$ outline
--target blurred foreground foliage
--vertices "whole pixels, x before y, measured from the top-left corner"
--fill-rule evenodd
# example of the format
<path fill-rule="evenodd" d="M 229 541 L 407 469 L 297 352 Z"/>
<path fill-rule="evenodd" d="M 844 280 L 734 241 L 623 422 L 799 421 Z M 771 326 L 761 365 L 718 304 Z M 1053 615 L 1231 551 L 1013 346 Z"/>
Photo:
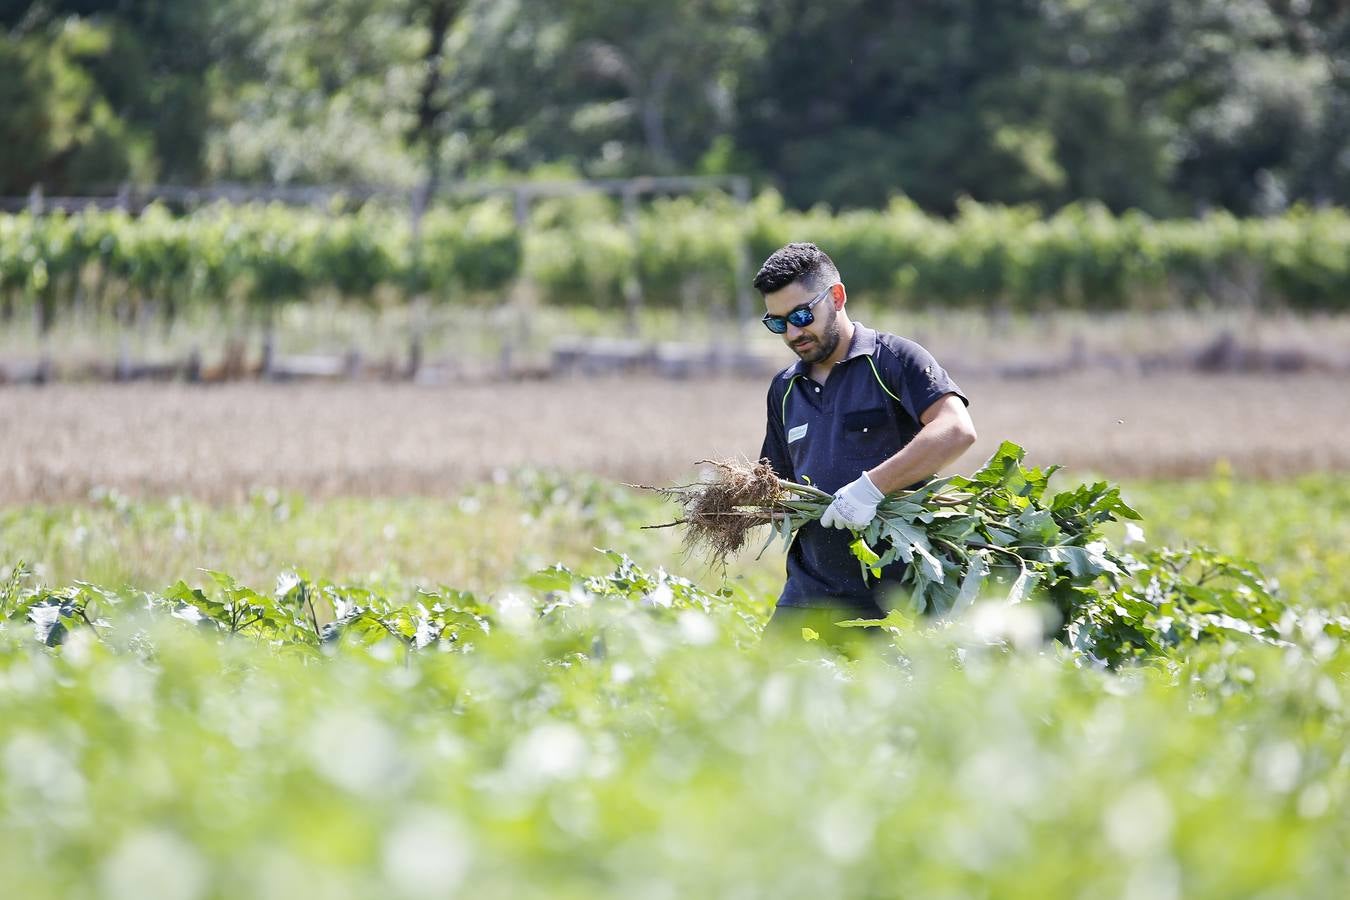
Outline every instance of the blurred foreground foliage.
<path fill-rule="evenodd" d="M 0 856 L 12 890 L 24 897 L 540 896 L 727 895 L 790 897 L 933 894 L 1041 897 L 1079 892 L 1159 896 L 1325 896 L 1347 877 L 1347 758 L 1345 621 L 1328 612 L 1288 609 L 1279 622 L 1203 634 L 1117 672 L 1099 669 L 1061 643 L 1044 643 L 1044 612 L 1034 604 L 978 604 L 967 617 L 900 630 L 849 660 L 810 642 L 758 645 L 758 612 L 742 592 L 712 593 L 613 553 L 599 575 L 550 566 L 493 599 L 437 587 L 395 597 L 284 572 L 273 589 L 255 591 L 213 572 L 207 587 L 121 593 L 85 583 L 45 589 L 13 567 L 0 590 L 0 712 L 4 717 Z M 1164 604 L 1147 613 L 1159 628 Z"/>
<path fill-rule="evenodd" d="M 898 621 L 850 659 L 809 640 L 759 644 L 765 599 L 736 579 L 701 586 L 656 563 L 584 550 L 578 540 L 612 543 L 656 510 L 644 497 L 584 477 L 521 473 L 439 510 L 413 501 L 309 504 L 297 497 L 262 495 L 232 514 L 182 500 L 152 505 L 109 494 L 88 510 L 6 510 L 3 544 L 69 565 L 104 544 L 135 554 L 135 534 L 152 547 L 189 531 L 188 554 L 216 546 L 211 558 L 276 559 L 280 528 L 294 558 L 328 559 L 313 548 L 329 531 L 343 546 L 371 540 L 370 559 L 480 552 L 459 540 L 474 532 L 505 541 L 493 517 L 514 521 L 515 540 L 567 556 L 566 562 L 517 570 L 524 558 L 493 558 L 499 578 L 474 591 L 392 576 L 366 583 L 335 581 L 287 568 L 265 586 L 210 571 L 153 591 L 0 570 L 0 859 L 13 893 L 27 897 L 481 897 L 933 895 L 1330 896 L 1347 877 L 1350 660 L 1345 644 L 1345 481 L 1329 475 L 1283 486 L 1212 481 L 1124 487 L 1156 541 L 1113 554 L 1139 578 L 1140 603 L 1095 605 L 1092 627 L 1155 638 L 1128 662 L 1107 669 L 1065 641 L 1051 604 L 985 599 L 957 618 Z M 1237 560 L 1181 541 L 1213 541 L 1234 555 L 1262 554 L 1285 587 L 1243 563 L 1255 580 L 1207 577 Z M 442 528 L 440 520 L 463 520 L 464 534 Z"/>

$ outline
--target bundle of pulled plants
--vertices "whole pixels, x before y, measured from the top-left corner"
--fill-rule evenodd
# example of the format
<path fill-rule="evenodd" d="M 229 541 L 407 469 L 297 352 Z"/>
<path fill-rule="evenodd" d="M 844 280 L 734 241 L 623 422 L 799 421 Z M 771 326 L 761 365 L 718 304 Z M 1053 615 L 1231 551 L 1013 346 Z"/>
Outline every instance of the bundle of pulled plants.
<path fill-rule="evenodd" d="M 1232 629 L 1232 621 L 1248 623 L 1247 636 L 1275 643 L 1277 614 L 1286 608 L 1254 565 L 1206 550 L 1155 550 L 1139 557 L 1111 549 L 1101 530 L 1105 522 L 1141 518 L 1121 497 L 1119 488 L 1102 481 L 1047 496 L 1048 482 L 1058 465 L 1042 469 L 1024 466 L 1024 448 L 1006 441 L 976 473 L 936 479 L 916 490 L 888 495 L 867 527 L 855 532 L 851 549 L 867 578 L 879 578 L 882 568 L 898 561 L 907 564 L 901 583 L 904 595 L 887 620 L 896 625 L 920 614 L 947 617 L 982 599 L 997 598 L 1014 605 L 1034 596 L 1059 612 L 1058 635 L 1088 659 L 1113 664 Z M 705 477 L 697 483 L 653 489 L 679 504 L 683 515 L 668 525 L 681 527 L 686 549 L 721 565 L 750 546 L 756 529 L 769 528 L 760 555 L 779 537 L 788 546 L 799 527 L 822 516 L 834 497 L 814 486 L 779 478 L 767 461 L 705 460 Z M 1141 541 L 1143 531 L 1131 525 L 1126 534 Z"/>

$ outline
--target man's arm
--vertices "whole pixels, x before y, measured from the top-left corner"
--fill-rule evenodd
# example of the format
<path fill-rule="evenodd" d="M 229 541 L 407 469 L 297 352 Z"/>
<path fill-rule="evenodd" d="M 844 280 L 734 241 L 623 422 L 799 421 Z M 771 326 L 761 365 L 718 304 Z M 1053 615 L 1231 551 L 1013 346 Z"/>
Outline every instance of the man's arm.
<path fill-rule="evenodd" d="M 870 522 L 885 495 L 926 479 L 957 458 L 975 441 L 976 434 L 963 400 L 956 393 L 947 393 L 932 403 L 921 415 L 922 428 L 908 444 L 888 459 L 836 492 L 835 499 L 819 520 L 823 526 L 861 530 Z"/>
<path fill-rule="evenodd" d="M 930 477 L 954 461 L 976 441 L 976 431 L 965 404 L 955 393 L 948 393 L 932 403 L 920 416 L 922 428 L 908 444 L 884 462 L 865 473 L 878 490 L 885 494 L 889 494 Z"/>

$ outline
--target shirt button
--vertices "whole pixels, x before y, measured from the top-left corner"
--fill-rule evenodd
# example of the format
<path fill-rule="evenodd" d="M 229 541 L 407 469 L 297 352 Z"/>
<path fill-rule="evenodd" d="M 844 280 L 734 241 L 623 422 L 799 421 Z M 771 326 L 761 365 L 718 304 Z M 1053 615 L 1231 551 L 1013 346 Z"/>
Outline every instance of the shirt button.
<path fill-rule="evenodd" d="M 862 430 L 863 433 L 867 433 L 869 429 L 867 428 L 869 427 L 864 427 Z"/>
<path fill-rule="evenodd" d="M 820 393 L 821 389 L 821 388 L 817 386 L 814 389 L 816 393 Z"/>

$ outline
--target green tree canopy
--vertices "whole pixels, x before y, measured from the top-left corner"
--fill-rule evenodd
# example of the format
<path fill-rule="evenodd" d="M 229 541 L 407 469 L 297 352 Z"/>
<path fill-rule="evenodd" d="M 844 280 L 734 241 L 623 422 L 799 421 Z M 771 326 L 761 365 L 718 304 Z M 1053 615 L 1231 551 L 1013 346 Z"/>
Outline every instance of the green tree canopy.
<path fill-rule="evenodd" d="M 376 183 L 405 187 L 547 167 L 596 177 L 671 172 L 745 172 L 798 206 L 877 207 L 904 193 L 930 211 L 952 212 L 961 197 L 1056 208 L 1083 199 L 1170 216 L 1218 208 L 1260 215 L 1300 202 L 1350 204 L 1350 6 L 1336 0 L 884 0 L 691 0 L 681 3 L 633 0 L 227 0 L 203 5 L 161 0 L 0 0 L 0 192 L 97 190 L 123 182 Z"/>

